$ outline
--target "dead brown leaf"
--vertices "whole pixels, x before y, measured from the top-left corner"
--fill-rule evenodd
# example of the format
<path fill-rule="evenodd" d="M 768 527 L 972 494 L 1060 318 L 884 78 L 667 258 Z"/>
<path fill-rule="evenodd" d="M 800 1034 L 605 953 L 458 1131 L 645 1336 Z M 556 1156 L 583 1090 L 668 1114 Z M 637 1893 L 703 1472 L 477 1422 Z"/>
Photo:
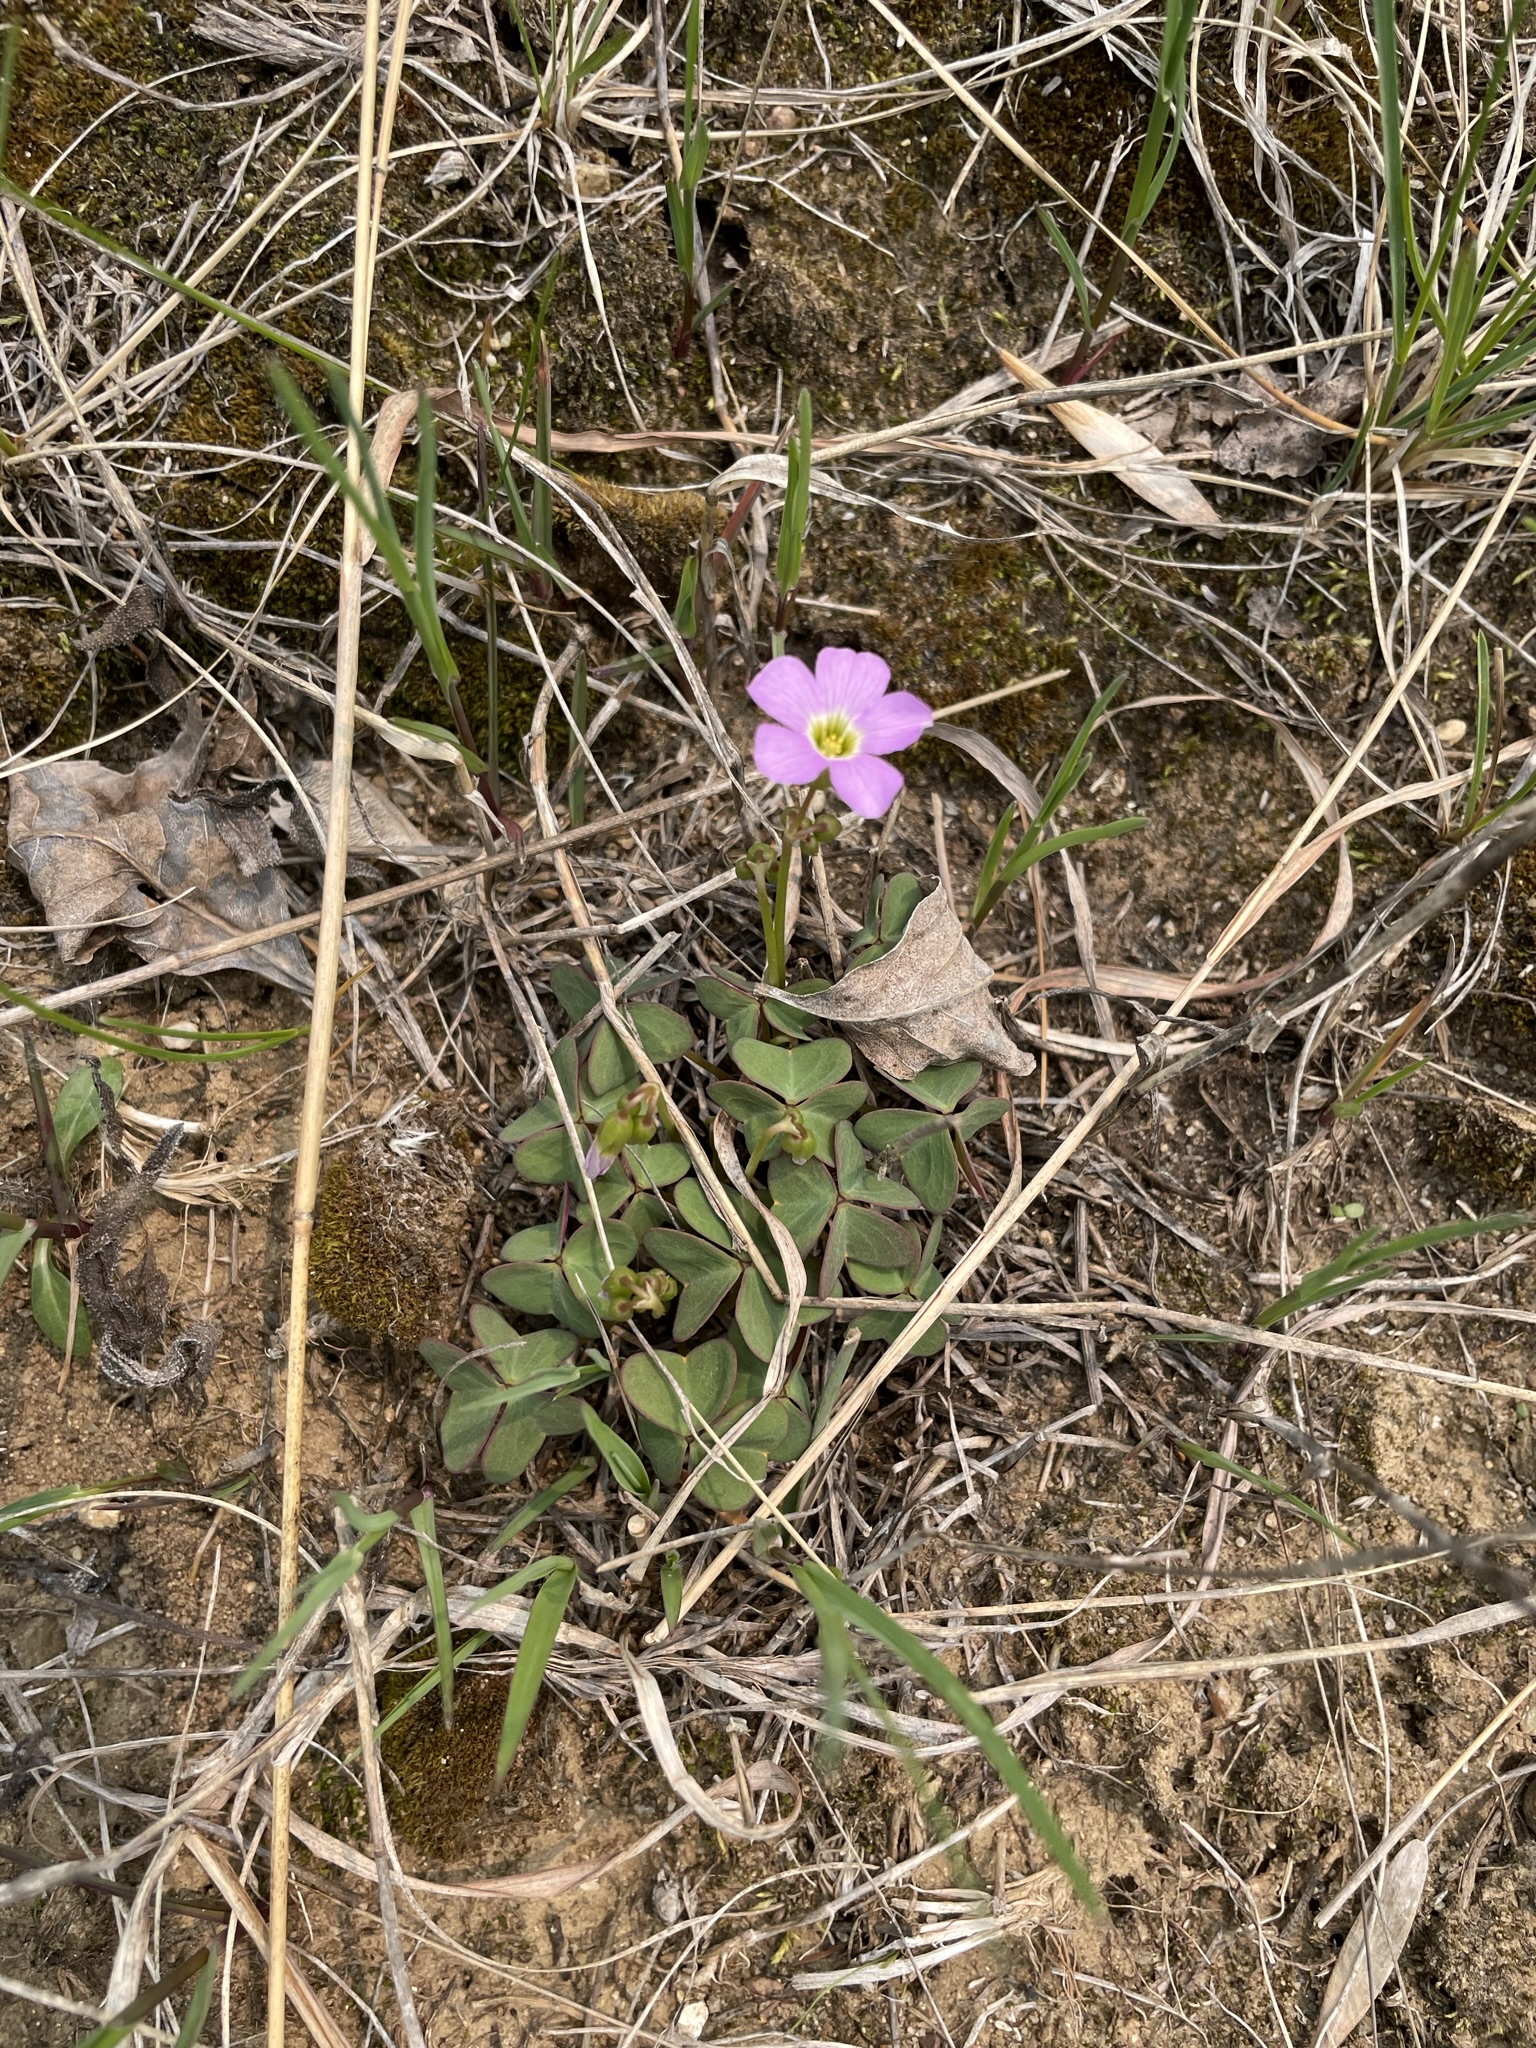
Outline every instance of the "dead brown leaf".
<path fill-rule="evenodd" d="M 777 1000 L 840 1026 L 874 1068 L 889 1078 L 904 1082 L 932 1063 L 976 1059 L 1022 1079 L 1035 1069 L 1034 1057 L 1018 1047 L 1004 1029 L 986 992 L 992 971 L 970 945 L 941 885 L 918 904 L 903 934 L 889 952 L 852 970 L 828 990 L 800 996 L 780 990 L 762 990 Z"/>
<path fill-rule="evenodd" d="M 1344 439 L 1288 411 L 1272 408 L 1245 416 L 1219 444 L 1212 457 L 1218 466 L 1240 475 L 1288 479 L 1304 476 L 1333 452 L 1341 455 L 1349 445 Z M 1347 367 L 1298 393 L 1310 409 L 1351 425 L 1360 418 L 1366 387 L 1363 369 Z"/>
<path fill-rule="evenodd" d="M 292 908 L 277 863 L 280 856 L 265 813 L 241 797 L 229 798 L 194 788 L 206 728 L 194 719 L 170 746 L 125 775 L 92 761 L 72 759 L 40 764 L 14 778 L 9 822 L 8 857 L 22 870 L 44 909 L 64 963 L 90 959 L 113 935 L 121 935 L 145 959 L 196 948 L 244 931 L 255 931 L 289 917 Z M 223 956 L 209 967 L 246 969 L 299 992 L 309 990 L 312 977 L 299 941 L 289 935 Z"/>

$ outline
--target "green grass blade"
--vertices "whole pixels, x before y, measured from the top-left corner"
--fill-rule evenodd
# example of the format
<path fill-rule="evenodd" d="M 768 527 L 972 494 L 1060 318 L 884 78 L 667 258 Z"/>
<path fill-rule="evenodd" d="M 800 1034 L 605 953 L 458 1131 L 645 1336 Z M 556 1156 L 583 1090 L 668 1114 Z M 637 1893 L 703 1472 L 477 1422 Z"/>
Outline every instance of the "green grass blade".
<path fill-rule="evenodd" d="M 996 887 L 1000 893 L 1031 867 L 1061 851 L 1118 837 L 1144 828 L 1147 822 L 1143 817 L 1134 816 L 1089 826 L 1074 828 L 1042 840 L 1032 835 L 1016 849 L 1004 867 Z"/>
<path fill-rule="evenodd" d="M 681 1554 L 675 1550 L 665 1553 L 660 1569 L 660 1582 L 664 1615 L 669 1632 L 676 1630 L 680 1623 L 683 1586 L 683 1570 Z"/>
<path fill-rule="evenodd" d="M 1048 1802 L 1040 1795 L 1016 1754 L 963 1682 L 928 1648 L 877 1605 L 853 1590 L 816 1562 L 793 1567 L 793 1577 L 818 1614 L 869 1633 L 902 1660 L 970 1732 L 1086 1908 L 1098 1916 L 1104 1911 L 1093 1881 Z"/>
<path fill-rule="evenodd" d="M 608 1464 L 620 1486 L 642 1500 L 648 1500 L 654 1488 L 650 1475 L 638 1454 L 587 1404 L 584 1421 L 586 1429 L 594 1444 Z"/>
<path fill-rule="evenodd" d="M 1094 318 L 1094 297 L 1092 289 L 1075 252 L 1048 209 L 1041 208 L 1038 216 L 1046 230 L 1047 236 L 1068 274 L 1085 328 L 1091 328 Z"/>
<path fill-rule="evenodd" d="M 77 1502 L 97 1498 L 136 1481 L 122 1481 L 103 1484 L 67 1484 L 27 1496 L 0 1507 L 0 1535 L 45 1517 Z"/>
<path fill-rule="evenodd" d="M 410 1521 L 416 1538 L 431 1608 L 438 1663 L 442 1718 L 445 1729 L 452 1728 L 454 1666 L 451 1625 L 441 1554 L 436 1531 L 434 1501 L 429 1493 L 411 1510 Z"/>
<path fill-rule="evenodd" d="M 518 1510 L 486 1548 L 484 1556 L 487 1560 L 534 1523 L 563 1497 L 585 1481 L 596 1470 L 597 1460 L 583 1457 L 557 1479 L 542 1489 Z"/>
<path fill-rule="evenodd" d="M 103 1017 L 96 1025 L 50 1007 L 0 980 L 0 999 L 24 1008 L 44 1022 L 77 1037 L 87 1038 L 137 1056 L 172 1063 L 210 1064 L 236 1060 L 306 1035 L 307 1026 L 285 1027 L 262 1032 L 206 1031 L 198 1027 L 141 1025 L 135 1021 Z M 222 1045 L 225 1049 L 209 1052 L 178 1051 L 161 1045 L 161 1038 L 174 1035 Z"/>
<path fill-rule="evenodd" d="M 60 1144 L 52 1107 L 48 1097 L 33 1039 L 30 1035 L 23 1039 L 23 1053 L 32 1096 L 35 1119 L 56 1216 L 61 1219 L 73 1217 L 75 1210 L 65 1171 L 66 1163 Z"/>
<path fill-rule="evenodd" d="M 829 1607 L 817 1610 L 822 1678 L 822 1717 L 825 1731 L 818 1744 L 818 1763 L 823 1770 L 830 1771 L 840 1761 L 844 1746 L 842 1738 L 848 1724 L 847 1703 L 849 1684 L 857 1660 L 845 1624 L 839 1615 Z"/>
<path fill-rule="evenodd" d="M 76 2048 L 116 2048 L 174 1991 L 191 1977 L 213 1969 L 212 1951 L 203 1946 L 164 1977 L 144 1991 L 117 2015 L 81 2038 Z M 211 1997 L 212 1975 L 208 1978 Z M 206 2001 L 202 2017 L 206 2019 Z M 187 2038 L 195 2040 L 195 2033 Z"/>
<path fill-rule="evenodd" d="M 7 24 L 4 30 L 3 50 L 0 54 L 0 174 L 4 173 L 7 154 L 14 81 L 21 32 L 20 23 L 13 20 Z"/>
<path fill-rule="evenodd" d="M 1381 1243 L 1379 1230 L 1368 1231 L 1354 1238 L 1336 1258 L 1305 1277 L 1294 1290 L 1265 1308 L 1254 1318 L 1256 1327 L 1266 1329 L 1298 1311 L 1387 1275 L 1408 1255 L 1481 1235 L 1497 1235 L 1530 1227 L 1536 1218 L 1532 1212 L 1512 1212 L 1479 1219 L 1457 1219 Z"/>
<path fill-rule="evenodd" d="M 174 2048 L 195 2048 L 207 2019 L 217 1978 L 217 1960 L 211 1953 L 199 1976 L 186 2014 L 177 2032 Z"/>
<path fill-rule="evenodd" d="M 231 1686 L 230 1697 L 235 1700 L 244 1696 L 308 1625 L 311 1619 L 326 1606 L 361 1567 L 367 1552 L 367 1546 L 355 1543 L 342 1550 L 324 1567 L 304 1583 L 288 1620 L 275 1632 Z"/>
<path fill-rule="evenodd" d="M 787 451 L 788 475 L 776 560 L 776 576 L 781 604 L 794 592 L 800 579 L 810 513 L 810 484 L 813 450 L 813 417 L 810 392 L 802 387 L 798 399 L 796 431 L 791 434 Z"/>
<path fill-rule="evenodd" d="M 1088 764 L 1088 750 L 1095 728 L 1110 707 L 1123 685 L 1124 677 L 1115 680 L 1095 701 L 1074 738 L 1041 803 L 1040 809 L 1032 824 L 1032 830 L 1042 831 L 1061 804 L 1082 779 Z"/>
<path fill-rule="evenodd" d="M 1360 1116 L 1371 1102 L 1408 1079 L 1428 1064 L 1427 1058 L 1419 1058 L 1400 1069 L 1378 1078 L 1356 1092 L 1342 1098 L 1333 1104 L 1331 1114 L 1337 1120 L 1350 1120 Z"/>
<path fill-rule="evenodd" d="M 579 646 L 576 655 L 570 702 L 572 737 L 567 793 L 569 819 L 572 829 L 581 827 L 585 821 L 586 757 L 583 747 L 588 723 L 588 666 L 585 646 Z"/>
<path fill-rule="evenodd" d="M 509 1596 L 522 1592 L 527 1586 L 541 1582 L 569 1561 L 557 1553 L 532 1561 L 479 1595 L 466 1613 L 470 1615 Z"/>
<path fill-rule="evenodd" d="M 385 561 L 404 598 L 406 585 L 410 585 L 414 601 L 414 587 L 392 514 L 381 491 L 377 508 L 374 500 L 354 482 L 294 382 L 282 365 L 274 363 L 270 372 L 275 391 L 306 448 L 336 490 L 351 503 Z M 353 424 L 343 385 L 338 403 L 350 434 Z M 358 433 L 364 456 L 365 476 L 372 467 L 366 439 Z M 415 626 L 417 622 L 411 601 L 407 603 Z"/>
<path fill-rule="evenodd" d="M 1377 59 L 1379 103 L 1395 360 L 1403 362 L 1406 316 L 1407 249 L 1411 230 L 1408 190 L 1404 168 L 1397 29 L 1397 0 L 1372 0 L 1372 27 Z"/>
<path fill-rule="evenodd" d="M 1489 644 L 1486 635 L 1480 630 L 1476 637 L 1477 694 L 1472 765 L 1462 823 L 1463 832 L 1469 831 L 1479 815 L 1488 754 L 1491 695 L 1491 668 Z"/>
<path fill-rule="evenodd" d="M 1014 806 L 1005 806 L 993 833 L 979 870 L 973 897 L 972 918 L 973 927 L 982 921 L 993 902 L 992 889 L 995 876 L 1004 852 L 1014 811 Z M 1019 813 L 1021 828 L 1027 832 L 1028 822 L 1020 808 Z"/>
<path fill-rule="evenodd" d="M 389 1533 L 400 1518 L 392 1511 L 370 1513 L 361 1509 L 345 1494 L 334 1495 L 336 1507 L 358 1533 L 358 1541 L 342 1549 L 327 1565 L 300 1586 L 295 1606 L 287 1621 L 275 1632 L 229 1689 L 233 1700 L 248 1692 L 260 1676 L 290 1645 L 360 1568 L 369 1551 Z"/>
<path fill-rule="evenodd" d="M 513 1671 L 498 1750 L 495 1779 L 498 1790 L 505 1781 L 531 1717 L 576 1580 L 576 1566 L 568 1558 L 555 1559 L 557 1569 L 550 1571 L 532 1604 Z"/>
<path fill-rule="evenodd" d="M 380 1739 L 438 1687 L 441 1673 L 436 1664 L 378 1721 L 376 1733 Z M 464 1640 L 454 1652 L 451 1661 L 455 1673 L 491 1639 L 485 1632 L 476 1632 Z M 349 1755 L 349 1762 L 361 1753 L 354 1749 Z"/>
<path fill-rule="evenodd" d="M 1287 1491 L 1262 1475 L 1190 1440 L 1174 1437 L 1174 1444 L 1186 1457 L 1211 1469 L 1225 1472 L 1243 1479 L 1268 1496 L 1291 1507 L 1349 1548 L 1355 1547 L 1345 1531 L 1297 1496 Z"/>

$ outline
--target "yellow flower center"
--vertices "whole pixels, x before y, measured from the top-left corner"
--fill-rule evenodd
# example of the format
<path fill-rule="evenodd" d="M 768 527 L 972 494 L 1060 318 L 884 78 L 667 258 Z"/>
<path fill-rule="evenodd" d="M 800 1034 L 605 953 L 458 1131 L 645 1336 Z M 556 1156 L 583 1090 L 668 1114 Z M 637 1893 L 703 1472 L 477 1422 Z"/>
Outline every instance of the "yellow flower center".
<path fill-rule="evenodd" d="M 809 739 L 823 757 L 832 760 L 848 758 L 856 755 L 859 745 L 859 735 L 845 711 L 832 711 L 812 718 L 809 728 Z"/>

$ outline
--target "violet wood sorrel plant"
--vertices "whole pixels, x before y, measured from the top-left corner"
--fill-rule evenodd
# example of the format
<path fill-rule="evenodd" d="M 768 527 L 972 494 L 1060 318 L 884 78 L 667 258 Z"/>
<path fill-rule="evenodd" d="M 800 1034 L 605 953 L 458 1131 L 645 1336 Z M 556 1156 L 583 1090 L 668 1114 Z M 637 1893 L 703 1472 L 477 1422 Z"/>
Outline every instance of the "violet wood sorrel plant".
<path fill-rule="evenodd" d="M 816 846 L 837 835 L 836 820 L 813 817 L 816 797 L 830 790 L 858 816 L 872 820 L 887 814 L 905 779 L 886 757 L 915 743 L 933 721 L 932 708 L 910 691 L 889 692 L 890 668 L 880 657 L 846 648 L 824 648 L 813 671 L 798 658 L 784 653 L 769 662 L 748 685 L 748 695 L 767 716 L 754 737 L 754 762 L 760 773 L 786 788 L 786 805 L 778 849 L 763 844 L 750 850 L 738 872 L 755 882 L 763 924 L 769 985 L 784 987 L 790 873 L 796 848 Z"/>
<path fill-rule="evenodd" d="M 916 1638 L 817 1564 L 797 1518 L 769 1496 L 770 1472 L 801 1460 L 831 1418 L 859 1347 L 901 1339 L 914 1360 L 942 1352 L 950 1334 L 945 1314 L 925 1310 L 940 1285 L 946 1220 L 966 1189 L 987 1193 L 971 1145 L 1008 1112 L 1006 1097 L 978 1091 L 987 1067 L 1026 1072 L 984 996 L 987 968 L 967 947 L 947 895 L 900 874 L 876 892 L 842 980 L 785 987 L 787 906 L 794 855 L 836 835 L 836 819 L 814 813 L 829 794 L 866 819 L 888 813 L 904 782 L 890 758 L 928 730 L 933 713 L 873 655 L 832 647 L 812 667 L 781 653 L 748 686 L 763 719 L 755 738 L 755 763 L 787 793 L 778 844 L 753 848 L 742 868 L 756 882 L 769 964 L 763 985 L 701 972 L 689 988 L 671 973 L 608 976 L 630 992 L 606 1004 L 595 982 L 570 963 L 552 966 L 549 985 L 568 1022 L 549 1053 L 549 1087 L 500 1133 L 531 1212 L 507 1239 L 468 1316 L 473 1348 L 430 1339 L 420 1350 L 442 1381 L 441 1449 L 448 1471 L 515 1483 L 553 1443 L 584 1434 L 626 1499 L 654 1514 L 753 1517 L 758 1545 L 805 1553 L 797 1582 L 819 1617 L 831 1716 L 846 1678 L 883 1714 L 883 1697 L 851 1646 L 854 1628 L 920 1671 L 992 1761 L 1087 1904 L 1096 1896 L 1066 1837 L 984 1709 Z M 510 1759 L 574 1582 L 575 1565 L 551 1558 L 524 1569 L 550 1573 L 529 1611 L 517 1673 L 529 1677 L 501 1753 Z M 933 1001 L 863 1010 L 872 974 L 930 992 L 929 956 L 959 967 L 959 983 Z M 680 1567 L 659 1558 L 661 1610 L 674 1629 L 687 1609 Z M 687 1102 L 703 1087 L 720 1175 L 690 1124 Z M 440 1673 L 458 1659 L 445 1623 L 437 1646 Z M 661 986 L 682 991 L 677 1009 L 653 998 Z"/>

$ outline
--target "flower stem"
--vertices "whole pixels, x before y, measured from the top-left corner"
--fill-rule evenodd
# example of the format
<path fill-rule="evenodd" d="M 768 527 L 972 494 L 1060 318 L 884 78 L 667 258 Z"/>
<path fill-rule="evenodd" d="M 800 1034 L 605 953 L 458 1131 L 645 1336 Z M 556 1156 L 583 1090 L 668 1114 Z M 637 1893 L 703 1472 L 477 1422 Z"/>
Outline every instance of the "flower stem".
<path fill-rule="evenodd" d="M 783 986 L 784 962 L 775 955 L 776 924 L 773 904 L 767 888 L 764 870 L 756 869 L 754 875 L 765 942 L 766 962 L 765 978 L 772 986 Z"/>
<path fill-rule="evenodd" d="M 793 856 L 809 807 L 811 791 L 807 788 L 787 804 L 781 832 L 781 842 L 775 882 L 773 909 L 773 930 L 769 946 L 768 981 L 775 987 L 785 987 L 788 942 L 787 915 L 790 878 Z"/>

